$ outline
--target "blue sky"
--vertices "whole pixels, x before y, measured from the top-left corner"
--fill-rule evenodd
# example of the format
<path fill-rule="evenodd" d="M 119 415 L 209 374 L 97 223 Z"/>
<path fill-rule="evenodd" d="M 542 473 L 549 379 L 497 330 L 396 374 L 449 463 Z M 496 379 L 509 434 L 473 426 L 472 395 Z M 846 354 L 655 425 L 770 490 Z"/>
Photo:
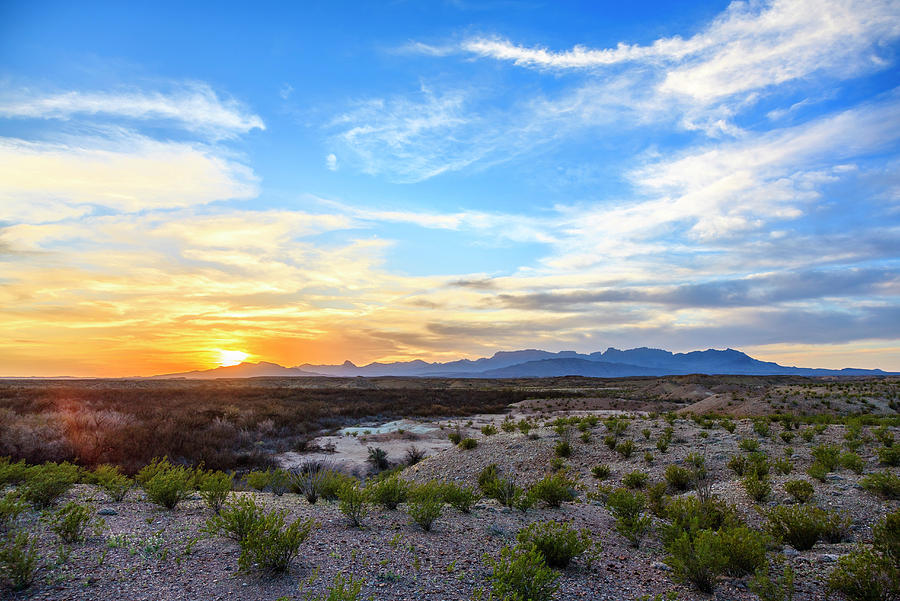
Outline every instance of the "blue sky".
<path fill-rule="evenodd" d="M 223 348 L 282 363 L 456 358 L 526 347 L 587 351 L 647 345 L 677 350 L 734 347 L 766 359 L 810 366 L 900 368 L 900 156 L 900 10 L 894 1 L 613 3 L 474 2 L 310 3 L 101 3 L 5 2 L 0 7 L 0 333 L 0 355 L 11 374 L 131 375 L 171 368 L 208 366 Z"/>

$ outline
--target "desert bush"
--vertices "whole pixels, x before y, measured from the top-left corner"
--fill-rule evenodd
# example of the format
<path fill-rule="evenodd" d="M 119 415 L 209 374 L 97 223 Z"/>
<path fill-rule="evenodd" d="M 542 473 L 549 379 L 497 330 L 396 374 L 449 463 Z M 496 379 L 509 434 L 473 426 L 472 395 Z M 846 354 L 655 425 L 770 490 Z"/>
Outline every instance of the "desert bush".
<path fill-rule="evenodd" d="M 458 448 L 465 450 L 471 450 L 477 447 L 478 445 L 477 441 L 473 438 L 463 438 L 458 444 Z"/>
<path fill-rule="evenodd" d="M 753 421 L 753 431 L 760 436 L 764 438 L 768 438 L 771 434 L 770 426 L 768 421 L 764 419 L 760 418 Z"/>
<path fill-rule="evenodd" d="M 782 475 L 786 475 L 790 474 L 793 470 L 793 464 L 790 459 L 786 458 L 780 458 L 772 460 L 772 466 L 776 472 Z"/>
<path fill-rule="evenodd" d="M 527 494 L 525 490 L 518 486 L 513 479 L 498 477 L 486 484 L 483 490 L 486 496 L 496 500 L 503 506 L 516 508 L 525 511 L 532 506 L 535 499 L 533 495 Z"/>
<path fill-rule="evenodd" d="M 664 453 L 668 450 L 670 442 L 669 438 L 664 437 L 659 439 L 658 439 L 656 443 L 656 447 L 660 453 Z"/>
<path fill-rule="evenodd" d="M 754 473 L 744 477 L 742 483 L 749 497 L 754 501 L 758 503 L 766 500 L 769 496 L 771 492 L 771 484 L 766 476 L 760 476 Z"/>
<path fill-rule="evenodd" d="M 784 443 L 789 444 L 794 440 L 795 434 L 790 431 L 783 431 L 778 434 Z"/>
<path fill-rule="evenodd" d="M 528 420 L 523 418 L 517 424 L 518 429 L 525 435 L 528 435 L 533 426 Z"/>
<path fill-rule="evenodd" d="M 219 534 L 238 542 L 243 541 L 258 522 L 263 514 L 263 508 L 256 503 L 251 497 L 242 497 L 235 500 L 225 503 L 218 514 L 208 519 L 202 530 L 211 534 Z"/>
<path fill-rule="evenodd" d="M 575 500 L 576 495 L 574 487 L 576 483 L 568 478 L 563 474 L 557 473 L 555 474 L 546 476 L 532 485 L 528 491 L 528 495 L 535 499 L 543 502 L 550 507 L 557 508 L 564 502 Z"/>
<path fill-rule="evenodd" d="M 811 450 L 811 454 L 815 461 L 825 467 L 828 472 L 834 471 L 839 463 L 841 450 L 839 446 L 827 444 L 819 444 Z"/>
<path fill-rule="evenodd" d="M 887 558 L 870 549 L 861 548 L 839 558 L 836 566 L 828 576 L 828 590 L 842 594 L 850 601 L 887 601 L 895 599 L 900 595 L 900 573 L 897 566 Z"/>
<path fill-rule="evenodd" d="M 483 468 L 479 474 L 477 480 L 479 488 L 484 492 L 487 493 L 486 487 L 496 480 L 500 477 L 499 471 L 497 465 L 492 463 Z"/>
<path fill-rule="evenodd" d="M 621 488 L 610 493 L 606 500 L 606 505 L 616 520 L 616 530 L 628 539 L 634 547 L 638 547 L 641 540 L 650 528 L 651 520 L 648 516 L 643 515 L 646 504 L 646 498 L 642 493 L 629 491 L 628 489 Z"/>
<path fill-rule="evenodd" d="M 510 433 L 514 432 L 517 428 L 516 424 L 508 415 L 501 424 L 501 429 L 505 432 Z"/>
<path fill-rule="evenodd" d="M 872 493 L 887 499 L 900 499 L 900 477 L 888 471 L 883 471 L 870 474 L 859 480 L 859 485 L 868 491 Z"/>
<path fill-rule="evenodd" d="M 442 513 L 444 501 L 441 484 L 435 481 L 420 485 L 411 492 L 407 508 L 408 513 L 415 523 L 419 525 L 426 532 L 431 530 L 434 522 Z"/>
<path fill-rule="evenodd" d="M 692 471 L 673 464 L 666 467 L 664 475 L 667 484 L 675 491 L 684 491 L 690 488 L 693 477 Z"/>
<path fill-rule="evenodd" d="M 142 484 L 148 499 L 152 502 L 168 509 L 174 509 L 178 503 L 185 499 L 190 495 L 195 478 L 194 471 L 183 466 L 174 466 L 164 460 L 165 464 L 160 466 L 149 479 L 145 480 Z"/>
<path fill-rule="evenodd" d="M 517 541 L 526 547 L 534 546 L 540 552 L 549 567 L 564 569 L 569 565 L 571 559 L 583 553 L 591 547 L 591 538 L 587 529 L 577 530 L 571 528 L 568 524 L 554 521 L 539 523 L 535 522 L 520 530 L 517 535 Z"/>
<path fill-rule="evenodd" d="M 462 434 L 458 431 L 452 431 L 448 434 L 448 438 L 452 444 L 457 445 L 461 442 L 462 438 Z"/>
<path fill-rule="evenodd" d="M 877 450 L 880 463 L 895 467 L 900 466 L 900 446 L 890 445 L 892 446 L 885 446 Z"/>
<path fill-rule="evenodd" d="M 615 450 L 625 459 L 630 458 L 634 451 L 635 446 L 633 441 L 629 439 L 622 442 L 616 445 Z"/>
<path fill-rule="evenodd" d="M 865 463 L 861 457 L 857 453 L 851 452 L 845 452 L 840 455 L 839 462 L 842 467 L 851 471 L 857 474 L 861 474 L 865 468 Z"/>
<path fill-rule="evenodd" d="M 822 535 L 822 523 L 827 517 L 826 512 L 818 508 L 805 505 L 797 505 L 795 506 L 782 506 L 774 507 L 765 514 L 768 520 L 767 530 L 777 539 L 786 542 L 799 551 L 804 551 L 812 548 Z"/>
<path fill-rule="evenodd" d="M 734 421 L 726 417 L 721 418 L 719 423 L 724 429 L 730 433 L 734 433 L 736 429 L 736 425 Z"/>
<path fill-rule="evenodd" d="M 785 565 L 779 577 L 773 578 L 770 571 L 769 566 L 765 564 L 757 569 L 749 585 L 750 590 L 759 597 L 760 601 L 792 601 L 794 592 L 794 573 L 790 565 Z"/>
<path fill-rule="evenodd" d="M 95 514 L 94 508 L 72 501 L 63 506 L 52 515 L 50 519 L 50 527 L 64 542 L 69 543 L 80 542 L 84 540 L 85 531 L 93 518 Z"/>
<path fill-rule="evenodd" d="M 229 474 L 219 471 L 210 471 L 201 474 L 199 479 L 198 490 L 201 497 L 207 506 L 215 512 L 218 513 L 221 509 L 233 487 L 233 477 Z"/>
<path fill-rule="evenodd" d="M 851 518 L 847 515 L 836 512 L 828 512 L 822 517 L 820 535 L 821 539 L 831 544 L 845 542 L 849 537 L 852 524 Z"/>
<path fill-rule="evenodd" d="M 365 490 L 361 487 L 359 482 L 354 480 L 345 482 L 338 491 L 339 509 L 346 517 L 352 527 L 361 527 L 363 519 L 367 513 L 366 509 L 367 495 Z"/>
<path fill-rule="evenodd" d="M 796 500 L 801 503 L 805 503 L 814 495 L 814 487 L 809 481 L 800 479 L 786 481 L 783 485 L 785 491 L 789 494 Z"/>
<path fill-rule="evenodd" d="M 727 467 L 734 472 L 737 476 L 742 477 L 746 469 L 747 461 L 744 455 L 735 455 L 730 458 L 726 464 Z"/>
<path fill-rule="evenodd" d="M 26 472 L 28 467 L 24 461 L 12 462 L 9 457 L 0 457 L 0 489 L 7 484 L 17 484 L 25 479 Z"/>
<path fill-rule="evenodd" d="M 470 487 L 465 487 L 450 483 L 443 483 L 441 489 L 441 493 L 445 502 L 459 511 L 463 513 L 469 513 L 481 497 L 476 490 Z"/>
<path fill-rule="evenodd" d="M 815 462 L 811 464 L 806 473 L 810 476 L 822 482 L 826 481 L 829 470 L 823 463 Z"/>
<path fill-rule="evenodd" d="M 385 470 L 390 466 L 387 453 L 385 450 L 377 447 L 368 447 L 368 456 L 367 460 L 377 472 Z"/>
<path fill-rule="evenodd" d="M 309 461 L 290 469 L 288 473 L 289 485 L 292 492 L 302 495 L 311 504 L 315 504 L 322 495 L 322 490 L 325 483 L 329 476 L 329 470 L 323 462 Z"/>
<path fill-rule="evenodd" d="M 498 433 L 497 428 L 491 424 L 487 424 L 481 428 L 481 433 L 485 436 L 491 436 Z"/>
<path fill-rule="evenodd" d="M 488 578 L 491 588 L 487 600 L 492 601 L 551 601 L 559 587 L 557 583 L 560 574 L 548 567 L 541 552 L 534 546 L 526 548 L 519 546 L 512 548 L 506 546 L 501 549 L 499 559 L 495 559 L 487 554 L 483 557 L 491 570 Z"/>
<path fill-rule="evenodd" d="M 722 549 L 726 559 L 724 570 L 729 576 L 740 577 L 755 572 L 766 564 L 766 551 L 772 539 L 764 533 L 742 526 L 731 528 L 722 528 L 719 532 Z"/>
<path fill-rule="evenodd" d="M 24 532 L 19 532 L 3 539 L 0 543 L 0 573 L 9 583 L 13 590 L 22 590 L 30 586 L 34 580 L 40 563 L 40 556 L 37 546 L 37 536 Z"/>
<path fill-rule="evenodd" d="M 349 482 L 351 483 L 357 480 L 353 477 L 336 470 L 326 469 L 320 487 L 320 497 L 325 500 L 331 502 L 338 501 L 339 496 L 339 492 L 344 485 Z"/>
<path fill-rule="evenodd" d="M 51 506 L 77 482 L 81 479 L 81 470 L 76 466 L 66 463 L 46 463 L 41 465 L 29 466 L 26 471 L 24 483 L 20 487 L 21 495 L 23 499 L 38 508 L 45 508 Z"/>
<path fill-rule="evenodd" d="M 251 488 L 258 491 L 262 491 L 269 485 L 272 480 L 273 474 L 272 470 L 267 470 L 263 471 L 257 470 L 248 472 L 244 476 L 244 482 Z"/>
<path fill-rule="evenodd" d="M 404 457 L 404 463 L 408 466 L 415 465 L 423 460 L 426 455 L 425 451 L 413 445 L 412 445 L 406 449 Z"/>
<path fill-rule="evenodd" d="M 801 437 L 805 442 L 810 443 L 816 435 L 817 433 L 814 428 L 809 427 L 800 431 L 799 433 Z"/>
<path fill-rule="evenodd" d="M 739 449 L 749 452 L 756 452 L 759 448 L 759 444 L 758 440 L 752 439 L 742 439 L 739 444 Z"/>
<path fill-rule="evenodd" d="M 367 491 L 372 502 L 390 510 L 396 509 L 399 504 L 406 502 L 409 494 L 409 484 L 397 476 L 393 476 L 367 486 Z"/>
<path fill-rule="evenodd" d="M 593 467 L 591 471 L 593 476 L 597 479 L 601 481 L 605 480 L 609 477 L 611 473 L 611 469 L 608 465 L 604 464 L 600 464 Z"/>
<path fill-rule="evenodd" d="M 99 465 L 93 472 L 92 477 L 93 481 L 105 491 L 114 502 L 121 502 L 132 487 L 133 483 L 131 479 L 121 473 L 119 466 L 105 465 Z"/>
<path fill-rule="evenodd" d="M 241 570 L 247 571 L 255 567 L 267 573 L 282 573 L 287 570 L 292 559 L 298 554 L 300 545 L 308 538 L 312 531 L 318 524 L 311 519 L 298 520 L 286 525 L 284 512 L 273 511 L 268 513 L 264 512 L 258 514 L 248 532 L 239 542 L 241 549 L 238 563 Z"/>
<path fill-rule="evenodd" d="M 664 544 L 668 544 L 685 533 L 692 537 L 702 530 L 716 530 L 732 528 L 742 525 L 735 509 L 724 501 L 714 496 L 701 499 L 694 495 L 690 495 L 671 499 L 666 506 L 666 516 L 671 523 L 661 531 Z"/>
<path fill-rule="evenodd" d="M 22 500 L 18 491 L 8 491 L 0 500 L 0 535 L 14 523 L 16 519 L 28 509 L 28 504 Z"/>
<path fill-rule="evenodd" d="M 677 581 L 693 584 L 698 590 L 710 594 L 714 589 L 717 577 L 722 573 L 726 566 L 727 560 L 723 543 L 719 534 L 711 530 L 701 530 L 692 537 L 686 531 L 666 545 L 667 555 L 663 561 L 672 568 L 673 578 Z"/>
<path fill-rule="evenodd" d="M 567 441 L 560 441 L 555 444 L 554 450 L 557 457 L 570 457 L 572 451 L 571 444 Z"/>
<path fill-rule="evenodd" d="M 625 475 L 622 481 L 624 486 L 630 489 L 643 489 L 649 478 L 649 474 L 646 473 L 639 470 L 635 470 Z"/>
<path fill-rule="evenodd" d="M 872 527 L 873 537 L 873 545 L 875 549 L 890 559 L 896 564 L 900 565 L 900 510 L 896 510 L 887 515 Z"/>

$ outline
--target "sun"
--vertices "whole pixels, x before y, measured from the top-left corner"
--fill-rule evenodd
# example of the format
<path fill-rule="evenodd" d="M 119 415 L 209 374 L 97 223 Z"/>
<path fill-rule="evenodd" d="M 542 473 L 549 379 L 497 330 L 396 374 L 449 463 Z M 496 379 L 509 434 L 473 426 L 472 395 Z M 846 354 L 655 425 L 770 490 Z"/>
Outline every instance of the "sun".
<path fill-rule="evenodd" d="M 234 366 L 239 364 L 249 357 L 249 354 L 241 351 L 229 350 L 222 350 L 218 350 L 219 356 L 219 362 L 222 367 Z"/>

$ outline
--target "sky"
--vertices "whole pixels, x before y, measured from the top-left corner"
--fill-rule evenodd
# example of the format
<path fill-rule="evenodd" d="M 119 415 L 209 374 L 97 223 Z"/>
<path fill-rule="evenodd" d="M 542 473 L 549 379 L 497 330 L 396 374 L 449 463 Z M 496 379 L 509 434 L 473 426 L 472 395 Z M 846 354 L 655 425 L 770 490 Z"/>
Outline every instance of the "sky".
<path fill-rule="evenodd" d="M 895 0 L 817 0 L 725 2 L 555 2 L 500 0 L 360 2 L 53 2 L 0 0 L 0 376 L 131 376 L 209 368 L 241 360 L 296 364 L 473 358 L 518 348 L 583 351 L 649 346 L 677 351 L 735 347 L 761 359 L 810 367 L 900 368 L 900 7 Z"/>

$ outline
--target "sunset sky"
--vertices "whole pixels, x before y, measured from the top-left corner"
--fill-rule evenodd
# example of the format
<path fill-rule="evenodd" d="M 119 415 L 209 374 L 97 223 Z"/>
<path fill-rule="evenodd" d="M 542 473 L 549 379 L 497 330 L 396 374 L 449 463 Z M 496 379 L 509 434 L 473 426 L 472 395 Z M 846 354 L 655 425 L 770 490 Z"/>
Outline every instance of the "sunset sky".
<path fill-rule="evenodd" d="M 202 369 L 245 360 L 296 364 L 477 357 L 518 348 L 585 351 L 650 346 L 676 351 L 732 347 L 762 359 L 811 367 L 900 368 L 900 7 L 895 0 L 799 0 L 787 2 L 671 2 L 411 1 L 385 2 L 1 2 L 0 7 L 0 375 L 128 376 Z"/>

